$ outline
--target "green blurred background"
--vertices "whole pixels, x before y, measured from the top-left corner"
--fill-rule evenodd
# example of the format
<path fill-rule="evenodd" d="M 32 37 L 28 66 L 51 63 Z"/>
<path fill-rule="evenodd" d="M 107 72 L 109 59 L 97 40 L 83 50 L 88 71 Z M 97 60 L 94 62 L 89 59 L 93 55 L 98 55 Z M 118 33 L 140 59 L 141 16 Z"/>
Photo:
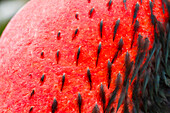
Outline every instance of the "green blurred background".
<path fill-rule="evenodd" d="M 28 2 L 30 0 L 0 0 L 0 37 L 4 29 L 10 20 L 22 6 Z"/>

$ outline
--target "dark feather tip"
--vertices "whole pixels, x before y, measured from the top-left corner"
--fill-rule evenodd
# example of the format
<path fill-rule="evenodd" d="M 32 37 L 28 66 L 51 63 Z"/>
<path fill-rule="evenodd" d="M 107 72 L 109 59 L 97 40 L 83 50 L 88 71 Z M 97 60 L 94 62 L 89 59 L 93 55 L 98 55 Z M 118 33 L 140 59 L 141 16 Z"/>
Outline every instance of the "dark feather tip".
<path fill-rule="evenodd" d="M 59 31 L 57 35 L 57 37 L 60 37 L 61 32 Z"/>
<path fill-rule="evenodd" d="M 58 49 L 56 54 L 57 64 L 58 64 L 59 59 L 59 55 L 60 51 Z"/>
<path fill-rule="evenodd" d="M 52 111 L 52 113 L 55 113 L 56 109 L 57 109 L 58 103 L 56 99 L 57 98 L 54 98 L 51 109 Z"/>
<path fill-rule="evenodd" d="M 120 95 L 120 99 L 119 97 L 117 108 L 116 113 L 118 111 L 125 98 L 125 89 L 123 87 L 121 94 Z"/>
<path fill-rule="evenodd" d="M 79 92 L 78 95 L 78 102 L 77 100 L 79 108 L 79 113 L 81 113 L 82 100 L 81 94 Z"/>
<path fill-rule="evenodd" d="M 62 77 L 62 81 L 61 92 L 62 90 L 64 85 L 65 79 L 65 72 Z"/>
<path fill-rule="evenodd" d="M 124 6 L 125 6 L 125 10 L 127 10 L 126 1 L 127 0 L 123 0 Z"/>
<path fill-rule="evenodd" d="M 142 35 L 139 34 L 138 37 L 137 41 L 138 43 L 138 52 L 140 50 L 143 45 L 144 41 L 143 43 L 143 39 Z"/>
<path fill-rule="evenodd" d="M 43 74 L 40 80 L 42 82 L 44 82 L 45 75 Z"/>
<path fill-rule="evenodd" d="M 96 67 L 97 67 L 99 56 L 99 55 L 101 51 L 101 43 L 100 41 L 98 48 L 97 54 Z"/>
<path fill-rule="evenodd" d="M 108 3 L 108 9 L 109 11 L 113 2 L 112 1 L 112 0 L 110 0 Z"/>
<path fill-rule="evenodd" d="M 103 107 L 103 111 L 105 111 L 105 107 L 106 101 L 105 93 L 103 84 L 101 82 L 100 91 L 100 97 L 102 101 Z"/>
<path fill-rule="evenodd" d="M 130 55 L 128 51 L 127 50 L 125 57 L 125 66 L 127 69 L 130 64 Z"/>
<path fill-rule="evenodd" d="M 99 54 L 101 50 L 101 42 L 100 42 L 98 47 L 98 51 L 97 54 Z"/>
<path fill-rule="evenodd" d="M 117 30 L 119 26 L 120 22 L 120 17 L 116 22 L 115 26 L 114 27 L 113 41 L 114 41 L 116 36 Z"/>
<path fill-rule="evenodd" d="M 107 104 L 105 111 L 107 112 L 105 113 L 109 113 L 109 112 L 111 105 L 114 101 L 118 91 L 120 87 L 121 80 L 121 76 L 120 71 L 117 76 L 116 83 L 116 87 L 112 93 L 111 92 L 111 96 L 109 100 L 108 105 Z"/>
<path fill-rule="evenodd" d="M 134 25 L 134 29 L 132 30 L 134 30 L 133 37 L 131 43 L 131 48 L 132 48 L 135 38 L 136 32 L 138 31 L 139 25 L 139 21 L 137 19 Z"/>
<path fill-rule="evenodd" d="M 127 99 L 126 100 L 127 96 L 125 99 L 123 110 L 123 113 L 130 113 L 129 110 Z"/>
<path fill-rule="evenodd" d="M 112 66 L 112 65 L 109 59 L 108 61 L 108 66 L 107 64 L 108 70 L 108 89 L 109 89 L 111 80 L 111 76 L 112 68 L 111 70 Z"/>
<path fill-rule="evenodd" d="M 102 39 L 103 26 L 103 18 L 100 22 L 100 35 Z"/>
<path fill-rule="evenodd" d="M 32 97 L 35 93 L 35 90 L 33 89 L 30 96 Z"/>
<path fill-rule="evenodd" d="M 144 95 L 146 87 L 149 81 L 151 71 L 150 67 L 148 70 L 146 70 L 144 78 L 143 86 L 142 91 L 142 95 Z"/>
<path fill-rule="evenodd" d="M 135 19 L 137 18 L 137 14 L 139 10 L 139 3 L 137 2 L 135 6 L 133 18 L 132 23 L 133 24 Z"/>
<path fill-rule="evenodd" d="M 118 43 L 118 50 L 121 50 L 124 44 L 123 39 L 121 38 Z"/>
<path fill-rule="evenodd" d="M 78 61 L 80 53 L 81 47 L 82 46 L 79 46 L 77 54 L 76 64 L 78 67 Z"/>
<path fill-rule="evenodd" d="M 42 50 L 41 54 L 41 58 L 44 58 L 44 52 Z"/>
<path fill-rule="evenodd" d="M 80 28 L 77 28 L 74 33 L 72 40 L 78 35 L 79 29 Z"/>
<path fill-rule="evenodd" d="M 29 111 L 29 113 L 31 113 L 33 111 L 33 107 L 32 105 Z"/>
<path fill-rule="evenodd" d="M 126 86 L 127 86 L 127 84 L 129 80 L 129 76 L 132 70 L 134 62 L 133 61 L 131 62 L 130 63 L 126 68 L 125 71 L 125 77 L 123 85 Z"/>
<path fill-rule="evenodd" d="M 75 17 L 78 21 L 79 20 L 79 16 L 78 18 L 79 14 L 80 13 L 76 12 Z"/>
<path fill-rule="evenodd" d="M 149 40 L 146 36 L 144 44 L 144 51 L 146 51 L 148 49 L 149 45 Z"/>
<path fill-rule="evenodd" d="M 89 12 L 89 17 L 91 18 L 94 12 L 94 6 Z"/>
<path fill-rule="evenodd" d="M 74 34 L 77 35 L 79 29 L 78 28 L 76 29 Z"/>
<path fill-rule="evenodd" d="M 87 74 L 90 85 L 90 91 L 92 88 L 92 83 L 90 70 L 91 69 L 87 68 Z"/>
<path fill-rule="evenodd" d="M 164 4 L 164 0 L 160 0 L 162 1 L 162 9 L 164 15 L 165 13 L 165 9 Z"/>
<path fill-rule="evenodd" d="M 116 86 L 119 86 L 121 82 L 121 76 L 120 72 L 119 72 L 116 79 Z"/>
<path fill-rule="evenodd" d="M 100 110 L 97 104 L 98 103 L 96 103 L 92 111 L 92 113 L 100 113 Z"/>

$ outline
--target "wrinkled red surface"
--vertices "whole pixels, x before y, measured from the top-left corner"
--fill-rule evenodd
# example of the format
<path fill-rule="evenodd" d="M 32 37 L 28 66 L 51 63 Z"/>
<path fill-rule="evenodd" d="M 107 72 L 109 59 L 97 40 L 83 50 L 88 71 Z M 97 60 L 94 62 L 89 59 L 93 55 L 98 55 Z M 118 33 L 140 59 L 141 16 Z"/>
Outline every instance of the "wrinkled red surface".
<path fill-rule="evenodd" d="M 138 0 L 127 0 L 127 11 L 124 7 L 123 0 L 114 0 L 110 10 L 108 11 L 107 4 L 109 0 L 92 0 L 89 4 L 87 0 L 32 0 L 25 5 L 14 17 L 7 26 L 0 40 L 0 113 L 28 113 L 31 106 L 34 106 L 33 111 L 35 113 L 39 112 L 43 113 L 47 113 L 51 112 L 51 107 L 54 97 L 55 97 L 58 102 L 58 108 L 56 112 L 61 113 L 74 113 L 78 112 L 77 97 L 79 91 L 82 96 L 83 101 L 82 106 L 82 113 L 90 113 L 96 102 L 102 112 L 102 104 L 99 95 L 99 89 L 101 82 L 104 86 L 106 93 L 107 103 L 111 93 L 115 87 L 115 80 L 119 71 L 122 75 L 122 81 L 124 76 L 124 57 L 127 50 L 129 52 L 133 61 L 137 50 L 136 39 L 132 50 L 130 48 L 133 32 L 133 27 L 132 23 L 134 8 L 138 1 L 140 5 L 137 17 L 138 21 L 139 19 L 140 27 L 137 34 L 141 34 L 144 38 L 147 37 L 150 39 L 150 44 L 152 44 L 153 38 L 153 25 L 151 24 L 149 2 L 148 0 L 143 1 L 142 5 Z M 124 44 L 122 52 L 112 66 L 112 76 L 110 89 L 107 89 L 107 65 L 108 59 L 112 59 L 117 49 L 118 41 L 123 37 Z M 163 23 L 168 13 L 163 14 L 161 0 L 156 0 L 153 8 L 154 14 L 159 21 Z M 113 31 L 115 23 L 118 18 L 120 18 L 120 23 L 115 40 L 113 43 Z M 92 75 L 92 89 L 90 92 L 90 87 L 87 76 L 87 67 L 89 67 Z M 102 45 L 97 68 L 95 65 L 97 57 L 97 49 L 100 41 Z M 60 91 L 63 72 L 66 74 L 64 87 L 62 92 Z M 103 38 L 100 37 L 99 24 L 103 18 Z M 81 51 L 77 67 L 76 65 L 76 56 L 79 46 L 81 46 Z M 40 79 L 43 73 L 46 76 L 44 84 L 40 85 Z M 57 63 L 55 54 L 56 55 L 57 50 L 60 50 L 60 57 L 58 65 Z M 95 12 L 90 19 L 89 17 L 89 10 L 94 7 Z M 76 28 L 79 28 L 79 34 L 72 40 Z M 116 108 L 119 96 L 117 94 L 116 101 L 112 104 Z M 32 89 L 35 89 L 35 94 L 29 99 Z M 129 101 L 131 97 L 131 86 L 128 93 Z M 42 51 L 44 51 L 44 58 L 39 57 Z M 61 32 L 61 36 L 58 40 L 57 35 L 60 30 Z M 77 11 L 79 15 L 78 21 L 75 17 Z M 129 105 L 131 107 L 132 103 L 130 100 Z M 117 112 L 121 112 L 122 108 Z"/>

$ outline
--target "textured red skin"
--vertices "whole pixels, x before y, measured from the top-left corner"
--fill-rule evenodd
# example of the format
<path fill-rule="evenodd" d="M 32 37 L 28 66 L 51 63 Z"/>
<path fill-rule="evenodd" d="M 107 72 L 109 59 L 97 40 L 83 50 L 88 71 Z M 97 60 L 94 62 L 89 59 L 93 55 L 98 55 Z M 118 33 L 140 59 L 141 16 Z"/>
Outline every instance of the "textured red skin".
<path fill-rule="evenodd" d="M 55 97 L 58 102 L 58 106 L 57 113 L 73 113 L 78 112 L 77 97 L 79 91 L 82 96 L 83 101 L 82 106 L 82 113 L 90 113 L 96 102 L 102 112 L 102 104 L 99 95 L 99 89 L 101 82 L 104 86 L 106 93 L 107 103 L 111 92 L 115 89 L 115 80 L 119 70 L 124 77 L 124 57 L 127 50 L 129 52 L 133 61 L 137 50 L 136 43 L 136 39 L 132 50 L 130 46 L 133 33 L 133 28 L 132 21 L 134 9 L 137 0 L 127 0 L 127 11 L 124 9 L 123 0 L 114 0 L 110 10 L 108 12 L 107 1 L 101 0 L 92 0 L 89 4 L 87 0 L 49 0 L 51 1 L 43 0 L 35 0 L 27 3 L 22 10 L 20 10 L 10 22 L 6 28 L 0 40 L 0 112 L 5 113 L 27 113 L 32 105 L 34 106 L 33 111 L 35 113 L 39 112 L 43 113 L 47 113 L 51 112 L 51 107 L 54 97 Z M 149 38 L 151 44 L 153 40 L 153 27 L 151 23 L 150 14 L 149 1 L 147 0 L 140 4 L 139 12 L 137 16 L 140 24 L 140 27 L 137 33 Z M 112 59 L 117 49 L 118 42 L 122 36 L 124 44 L 122 52 L 112 66 L 112 77 L 110 89 L 107 89 L 107 61 Z M 161 0 L 156 0 L 153 10 L 156 17 L 162 24 L 167 16 L 167 12 L 163 14 L 161 6 Z M 113 30 L 115 23 L 118 18 L 120 18 L 120 24 L 116 36 L 115 41 L 112 40 L 113 34 Z M 92 75 L 92 89 L 91 92 L 87 76 L 87 67 L 89 67 Z M 95 65 L 97 54 L 97 49 L 100 41 L 102 46 L 97 68 Z M 61 86 L 61 80 L 63 73 L 66 73 L 66 78 L 62 93 L 60 90 Z M 100 37 L 99 26 L 101 19 L 103 19 L 103 38 Z M 76 55 L 79 46 L 81 46 L 81 51 L 77 67 L 76 65 Z M 79 35 L 72 40 L 73 32 L 79 27 Z M 55 56 L 58 49 L 60 50 L 60 57 L 58 65 Z M 45 82 L 40 86 L 40 79 L 43 73 L 46 77 Z M 91 19 L 89 17 L 89 12 L 92 7 L 94 7 L 95 11 Z M 116 107 L 119 96 L 117 94 L 116 99 L 112 106 Z M 57 40 L 57 35 L 58 31 L 61 31 L 61 38 Z M 35 89 L 35 94 L 29 99 L 32 89 Z M 79 21 L 74 17 L 77 11 L 79 14 Z M 131 97 L 131 91 L 132 87 L 130 86 L 128 94 L 130 99 Z M 42 50 L 44 53 L 44 58 L 39 57 Z M 131 98 L 128 106 L 132 106 Z M 121 112 L 123 108 L 121 107 L 118 112 Z"/>

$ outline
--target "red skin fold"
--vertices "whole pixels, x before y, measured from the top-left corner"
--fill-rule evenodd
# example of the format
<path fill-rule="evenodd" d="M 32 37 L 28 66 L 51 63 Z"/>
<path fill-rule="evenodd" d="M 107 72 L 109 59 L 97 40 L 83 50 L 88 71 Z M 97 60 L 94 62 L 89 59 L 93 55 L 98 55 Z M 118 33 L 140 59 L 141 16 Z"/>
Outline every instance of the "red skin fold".
<path fill-rule="evenodd" d="M 115 82 L 118 72 L 120 72 L 123 81 L 125 68 L 124 63 L 125 55 L 127 51 L 130 53 L 131 60 L 134 60 L 137 50 L 137 35 L 141 34 L 144 38 L 148 37 L 150 41 L 150 47 L 152 47 L 154 36 L 153 30 L 154 30 L 150 17 L 151 14 L 148 0 L 145 0 L 141 5 L 140 0 L 126 0 L 127 9 L 126 11 L 122 0 L 114 0 L 109 11 L 107 3 L 108 5 L 109 0 L 91 0 L 91 3 L 86 0 L 31 0 L 12 18 L 2 35 L 0 41 L 0 113 L 28 113 L 32 105 L 33 107 L 32 113 L 50 113 L 53 100 L 55 97 L 59 105 L 58 106 L 55 113 L 78 113 L 78 106 L 77 102 L 78 92 L 80 92 L 82 99 L 82 107 L 81 109 L 82 113 L 90 113 L 95 105 L 97 103 L 101 112 L 103 112 L 102 103 L 99 94 L 100 83 L 103 83 L 106 96 L 106 104 L 108 103 L 111 93 L 115 87 Z M 123 39 L 124 43 L 122 51 L 116 60 L 112 65 L 111 84 L 108 90 L 107 75 L 108 71 L 107 67 L 107 63 L 110 58 L 110 62 L 117 50 L 118 43 L 121 38 Z M 166 7 L 165 10 L 165 14 L 163 14 L 161 0 L 155 0 L 153 10 L 153 12 L 156 17 L 161 23 L 165 22 L 168 15 Z M 139 5 L 139 10 L 137 16 L 140 26 L 136 34 L 134 43 L 132 49 L 130 49 L 134 25 L 132 22 L 135 5 L 138 1 Z M 115 23 L 119 17 L 120 19 L 120 24 L 113 43 L 113 32 Z M 90 69 L 92 82 L 92 90 L 90 90 L 90 86 L 87 75 L 87 66 Z M 132 105 L 131 97 L 132 89 L 130 85 L 128 92 L 129 108 L 131 111 Z M 99 55 L 98 64 L 96 68 L 97 50 L 100 41 L 101 43 L 101 51 Z M 100 35 L 100 22 L 103 18 L 103 34 L 101 39 Z M 112 106 L 116 108 L 120 93 L 120 89 Z M 60 91 L 62 83 L 62 76 L 65 72 L 65 81 L 62 92 Z M 78 62 L 78 66 L 76 66 L 76 59 L 79 46 L 81 46 Z M 57 64 L 56 56 L 57 50 L 60 50 L 59 59 Z M 94 6 L 94 12 L 91 18 L 89 16 L 89 12 Z M 40 79 L 43 74 L 46 76 L 42 85 Z M 79 29 L 77 34 L 72 41 L 72 39 L 77 28 Z M 117 113 L 122 113 L 123 106 L 121 106 Z M 31 98 L 30 95 L 34 88 L 35 93 Z M 77 11 L 79 20 L 74 17 Z M 42 59 L 41 54 L 42 50 L 44 52 L 44 56 Z M 59 31 L 61 31 L 60 38 L 57 37 Z"/>

